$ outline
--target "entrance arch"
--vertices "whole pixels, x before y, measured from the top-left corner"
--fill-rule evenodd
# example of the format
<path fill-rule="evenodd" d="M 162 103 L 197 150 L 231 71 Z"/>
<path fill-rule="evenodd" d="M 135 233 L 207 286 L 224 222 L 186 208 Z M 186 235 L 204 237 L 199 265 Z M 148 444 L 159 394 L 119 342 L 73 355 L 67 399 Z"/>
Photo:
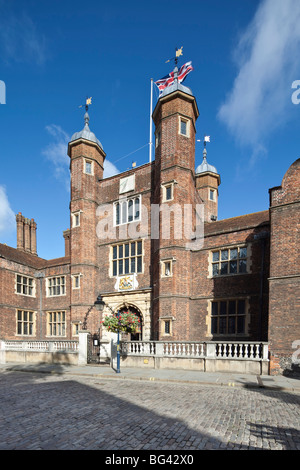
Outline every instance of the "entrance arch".
<path fill-rule="evenodd" d="M 129 340 L 134 341 L 141 341 L 143 337 L 143 317 L 139 309 L 135 306 L 126 304 L 119 308 L 119 313 L 128 312 L 135 314 L 140 320 L 139 326 L 136 332 L 137 333 L 134 333 L 128 334 L 129 338 Z"/>

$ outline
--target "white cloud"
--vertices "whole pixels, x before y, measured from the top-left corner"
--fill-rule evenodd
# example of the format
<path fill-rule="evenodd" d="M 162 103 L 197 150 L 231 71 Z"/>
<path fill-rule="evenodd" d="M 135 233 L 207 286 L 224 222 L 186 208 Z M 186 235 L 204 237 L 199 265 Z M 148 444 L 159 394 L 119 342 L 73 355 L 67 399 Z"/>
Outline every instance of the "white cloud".
<path fill-rule="evenodd" d="M 45 38 L 43 34 L 39 33 L 36 26 L 29 16 L 25 13 L 17 15 L 8 12 L 6 7 L 0 5 L 1 9 L 0 26 L 0 48 L 2 59 L 9 60 L 13 60 L 17 62 L 34 62 L 40 65 L 45 62 L 46 56 Z"/>
<path fill-rule="evenodd" d="M 116 166 L 108 160 L 105 160 L 104 165 L 104 171 L 103 178 L 107 178 L 111 176 L 113 176 L 119 173 L 121 173 L 120 172 Z"/>
<path fill-rule="evenodd" d="M 65 184 L 66 187 L 69 191 L 69 168 L 70 160 L 67 154 L 68 143 L 70 139 L 67 133 L 59 126 L 53 124 L 46 127 L 47 132 L 53 137 L 54 141 L 49 144 L 42 152 L 46 157 L 54 166 L 54 174 L 57 179 Z"/>
<path fill-rule="evenodd" d="M 242 145 L 250 145 L 253 150 L 250 164 L 254 163 L 258 156 L 266 152 L 264 141 L 278 126 L 286 122 L 289 118 L 289 108 L 291 101 L 291 84 L 298 77 L 300 70 L 300 2 L 296 0 L 263 0 L 260 5 L 251 23 L 241 37 L 233 56 L 238 67 L 238 72 L 231 90 L 224 103 L 219 110 L 218 116 L 232 134 L 238 143 Z"/>
<path fill-rule="evenodd" d="M 0 186 L 0 234 L 3 235 L 4 233 L 8 233 L 14 230 L 15 228 L 15 215 L 12 209 L 11 209 L 9 201 L 7 197 L 5 187 L 1 185 Z"/>

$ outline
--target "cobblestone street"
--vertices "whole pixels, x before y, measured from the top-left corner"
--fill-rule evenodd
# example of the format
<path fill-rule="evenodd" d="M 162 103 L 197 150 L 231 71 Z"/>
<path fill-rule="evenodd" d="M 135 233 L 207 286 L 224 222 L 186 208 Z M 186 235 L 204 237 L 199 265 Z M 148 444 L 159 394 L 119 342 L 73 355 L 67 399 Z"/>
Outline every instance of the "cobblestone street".
<path fill-rule="evenodd" d="M 64 376 L 6 371 L 0 374 L 0 404 L 1 408 L 0 449 L 86 450 L 91 449 L 114 450 L 170 450 L 183 451 L 209 449 L 249 449 L 300 450 L 300 394 L 292 392 L 205 385 L 157 383 L 153 382 L 108 380 L 90 377 Z"/>

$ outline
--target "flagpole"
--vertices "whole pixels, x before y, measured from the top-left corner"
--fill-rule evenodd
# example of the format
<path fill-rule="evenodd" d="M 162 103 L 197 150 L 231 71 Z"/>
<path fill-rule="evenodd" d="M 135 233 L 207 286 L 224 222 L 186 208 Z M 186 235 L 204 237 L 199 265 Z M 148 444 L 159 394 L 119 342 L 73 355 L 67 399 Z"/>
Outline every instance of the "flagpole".
<path fill-rule="evenodd" d="M 152 160 L 152 117 L 153 99 L 153 79 L 151 79 L 151 85 L 150 102 L 150 131 L 149 148 L 149 162 L 153 161 Z"/>

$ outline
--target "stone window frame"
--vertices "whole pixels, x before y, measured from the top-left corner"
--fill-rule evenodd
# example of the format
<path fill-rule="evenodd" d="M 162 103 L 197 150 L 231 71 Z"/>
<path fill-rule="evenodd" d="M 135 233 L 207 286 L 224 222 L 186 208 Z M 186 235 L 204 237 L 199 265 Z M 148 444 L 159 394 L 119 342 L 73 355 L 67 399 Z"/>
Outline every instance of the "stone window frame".
<path fill-rule="evenodd" d="M 15 273 L 15 293 L 18 295 L 22 295 L 35 298 L 36 296 L 36 284 L 35 279 L 31 276 L 26 275 L 18 273 Z M 32 293 L 26 293 L 27 289 L 29 289 L 29 292 L 31 291 Z M 20 281 L 18 278 L 22 278 L 20 283 Z M 32 284 L 28 282 L 28 281 L 32 281 Z M 20 288 L 21 292 L 17 292 Z M 24 281 L 26 278 L 26 282 Z"/>
<path fill-rule="evenodd" d="M 209 278 L 222 278 L 228 276 L 236 276 L 248 274 L 250 273 L 250 248 L 249 244 L 245 243 L 235 244 L 223 246 L 216 248 L 211 249 L 209 253 Z M 227 260 L 222 258 L 221 251 L 227 251 L 234 250 L 238 250 L 238 254 L 237 258 L 230 258 L 230 253 Z M 230 272 L 230 261 L 237 261 L 237 272 Z M 240 273 L 239 261 L 246 261 L 246 270 Z M 222 274 L 220 268 L 222 263 L 227 263 L 228 268 L 226 273 Z M 213 271 L 213 266 L 219 264 L 219 273 L 214 275 Z M 240 256 L 240 250 L 246 248 L 247 252 L 246 256 Z M 214 253 L 216 253 L 219 252 L 219 260 L 214 260 Z"/>
<path fill-rule="evenodd" d="M 113 203 L 113 226 L 117 227 L 119 226 L 129 224 L 127 223 L 140 222 L 141 220 L 142 197 L 141 193 L 133 196 L 126 198 L 128 197 L 121 198 Z M 136 217 L 136 200 L 138 200 L 138 217 Z M 119 223 L 117 223 L 117 208 L 119 205 Z M 133 210 L 132 215 L 130 212 L 130 203 L 132 203 Z M 132 216 L 132 220 L 128 219 Z"/>
<path fill-rule="evenodd" d="M 49 337 L 66 337 L 67 326 L 66 315 L 66 310 L 54 310 L 52 311 L 47 311 L 47 317 L 46 332 L 47 330 L 46 336 Z M 60 316 L 61 314 L 61 318 L 59 318 Z"/>
<path fill-rule="evenodd" d="M 178 124 L 178 134 L 187 138 L 190 138 L 190 118 L 185 117 L 181 115 L 179 115 Z M 184 133 L 182 132 L 182 128 L 181 124 L 184 123 L 186 124 L 186 132 Z"/>
<path fill-rule="evenodd" d="M 36 336 L 36 312 L 33 310 L 29 309 L 22 309 L 18 308 L 17 310 L 16 308 L 16 336 L 25 336 L 32 337 Z M 26 318 L 25 317 L 25 312 L 28 315 L 28 319 Z M 21 332 L 19 331 L 19 327 L 21 327 Z M 27 333 L 23 331 L 27 329 Z M 30 316 L 32 316 L 32 319 L 30 319 Z M 25 326 L 26 324 L 26 328 L 24 328 Z"/>
<path fill-rule="evenodd" d="M 172 258 L 168 258 L 170 259 L 165 259 L 160 261 L 161 265 L 161 277 L 164 278 L 168 278 L 173 277 L 173 265 L 174 259 Z M 169 266 L 169 275 L 166 270 L 168 264 Z"/>
<path fill-rule="evenodd" d="M 160 323 L 160 332 L 161 336 L 172 336 L 173 334 L 173 321 L 175 320 L 173 316 L 164 316 L 159 319 Z M 166 329 L 167 327 L 169 331 L 167 332 L 166 333 Z"/>
<path fill-rule="evenodd" d="M 77 320 L 78 321 L 74 320 L 71 324 L 72 328 L 72 337 L 78 337 L 79 335 L 79 331 L 81 327 L 81 321 Z"/>
<path fill-rule="evenodd" d="M 76 274 L 72 274 L 71 277 L 72 290 L 76 290 L 80 289 L 80 283 L 81 285 L 80 279 L 82 276 L 82 274 L 80 273 Z M 77 282 L 78 280 L 78 284 Z M 76 285 L 77 284 L 79 285 Z"/>
<path fill-rule="evenodd" d="M 175 180 L 171 180 L 173 181 L 164 182 L 166 183 L 161 184 L 162 192 L 162 202 L 169 202 L 174 200 L 174 192 L 175 184 L 178 182 Z M 171 198 L 168 199 L 167 196 L 167 189 L 170 188 L 171 188 Z"/>
<path fill-rule="evenodd" d="M 48 276 L 46 279 L 46 297 L 49 298 L 57 297 L 66 296 L 66 275 L 62 275 Z M 52 289 L 55 291 L 59 288 L 59 292 L 61 289 L 63 293 L 55 294 L 50 293 Z M 58 278 L 59 280 L 64 279 L 64 281 L 62 284 L 61 282 L 57 283 Z M 55 279 L 55 283 L 53 285 L 52 283 Z"/>
<path fill-rule="evenodd" d="M 209 201 L 216 202 L 216 189 L 212 188 L 209 187 L 208 190 L 208 197 Z M 213 196 L 211 199 L 211 195 Z"/>
<path fill-rule="evenodd" d="M 124 241 L 120 243 L 115 243 L 110 246 L 110 272 L 109 276 L 112 278 L 118 278 L 118 277 L 143 274 L 144 272 L 144 239 L 137 239 L 135 240 L 130 240 Z M 137 271 L 138 258 L 142 259 L 141 260 L 141 271 Z M 131 261 L 133 257 L 135 260 L 135 271 L 131 271 L 132 266 Z M 119 267 L 120 267 L 119 261 L 123 260 L 123 273 L 120 273 Z M 125 273 L 126 262 L 124 261 L 128 259 L 129 272 Z M 123 256 L 119 256 L 120 252 L 118 247 L 123 246 Z M 138 243 L 141 243 L 141 253 L 138 253 Z M 135 254 L 132 254 L 132 244 L 135 244 Z M 129 245 L 129 250 L 127 256 L 125 245 Z M 114 249 L 116 247 L 117 257 L 115 257 L 114 253 Z M 116 272 L 115 269 L 115 265 L 116 267 Z"/>
<path fill-rule="evenodd" d="M 239 338 L 248 336 L 248 329 L 250 314 L 250 300 L 249 296 L 237 297 L 233 297 L 227 298 L 214 298 L 208 300 L 208 320 L 207 324 L 208 328 L 208 335 L 212 338 L 219 338 L 234 337 Z M 244 332 L 237 332 L 237 319 L 244 317 Z M 229 332 L 228 323 L 229 317 L 235 317 L 235 332 Z M 219 322 L 221 318 L 226 318 L 226 333 L 220 333 L 220 324 Z M 238 312 L 238 301 L 245 301 L 245 309 L 244 313 L 240 314 Z M 218 319 L 218 332 L 212 332 L 212 326 L 213 318 Z M 235 302 L 235 313 L 229 313 L 229 302 Z M 218 315 L 213 315 L 213 303 L 218 304 Z M 226 303 L 226 314 L 221 314 L 221 303 Z"/>
<path fill-rule="evenodd" d="M 84 158 L 84 163 L 83 172 L 88 175 L 91 176 L 95 175 L 94 174 L 94 164 L 93 160 L 88 158 Z M 87 169 L 87 164 L 90 164 L 91 171 L 90 172 L 86 171 Z"/>
<path fill-rule="evenodd" d="M 72 222 L 72 228 L 80 227 L 81 217 L 82 210 L 78 210 L 73 212 L 72 212 L 71 216 Z"/>

